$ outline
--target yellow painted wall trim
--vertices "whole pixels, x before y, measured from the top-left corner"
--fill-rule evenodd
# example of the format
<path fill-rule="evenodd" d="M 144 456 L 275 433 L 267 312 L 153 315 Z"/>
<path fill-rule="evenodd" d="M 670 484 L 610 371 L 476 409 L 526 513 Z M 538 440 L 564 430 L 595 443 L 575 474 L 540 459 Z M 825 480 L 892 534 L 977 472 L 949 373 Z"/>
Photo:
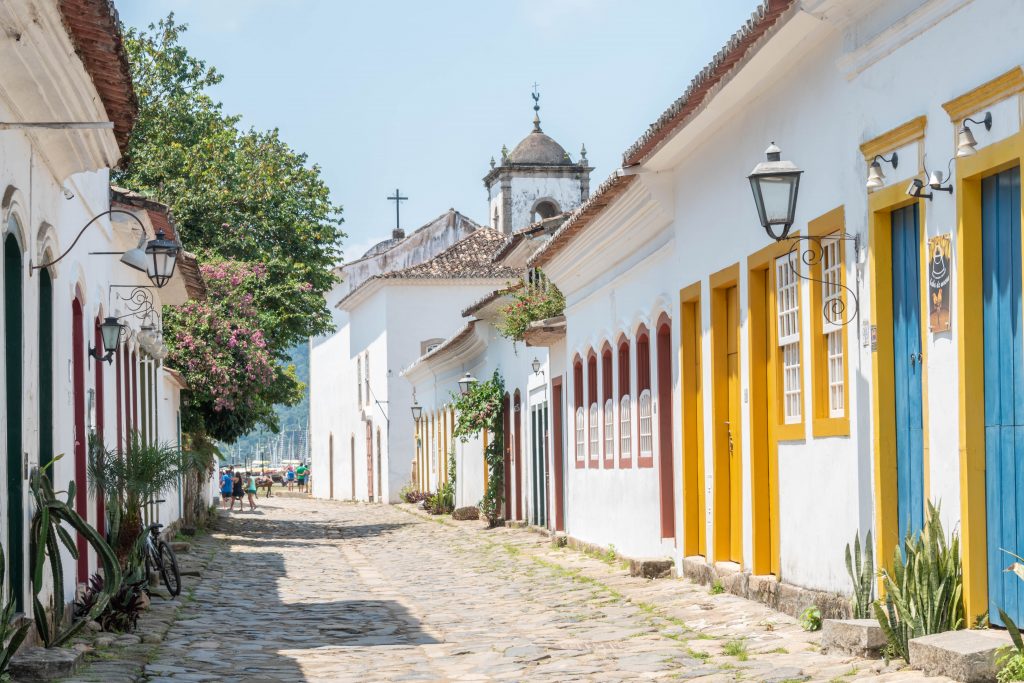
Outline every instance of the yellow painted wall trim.
<path fill-rule="evenodd" d="M 699 281 L 680 290 L 680 327 L 681 331 L 679 355 L 680 381 L 682 398 L 681 407 L 683 518 L 683 528 L 684 556 L 707 555 L 706 532 L 706 498 L 705 489 L 703 383 L 702 366 L 701 284 Z"/>
<path fill-rule="evenodd" d="M 850 436 L 849 407 L 850 403 L 849 380 L 850 374 L 849 369 L 850 363 L 847 325 L 842 326 L 840 331 L 842 344 L 843 364 L 843 416 L 832 416 L 829 404 L 830 397 L 828 343 L 824 333 L 824 305 L 822 297 L 822 255 L 813 242 L 815 253 L 810 264 L 810 294 L 811 338 L 809 342 L 811 349 L 811 374 L 812 432 L 814 437 Z M 810 221 L 808 225 L 808 236 L 821 237 L 829 235 L 842 236 L 845 232 L 845 210 L 840 206 Z M 846 241 L 838 240 L 841 287 L 847 287 Z M 841 288 L 840 295 L 844 312 L 849 304 L 846 290 Z"/>
<path fill-rule="evenodd" d="M 927 122 L 927 117 L 923 115 L 911 120 L 861 144 L 860 150 L 866 162 L 870 163 L 876 155 L 887 153 L 918 140 L 923 139 Z"/>
<path fill-rule="evenodd" d="M 1024 71 L 1020 66 L 1016 66 L 1009 71 L 941 105 L 949 116 L 952 122 L 959 123 L 967 116 L 1024 91 Z"/>
<path fill-rule="evenodd" d="M 890 186 L 868 195 L 868 208 L 871 321 L 877 333 L 877 349 L 872 351 L 871 405 L 872 409 L 876 537 L 876 553 L 880 566 L 888 566 L 899 541 L 894 369 L 892 289 L 891 212 L 915 202 L 919 203 L 920 241 L 926 245 L 924 215 L 925 201 L 907 196 L 902 186 Z M 922 310 L 922 354 L 927 353 L 927 319 L 925 306 Z M 928 414 L 923 411 L 925 461 L 924 468 L 928 468 L 927 454 Z M 922 379 L 922 410 L 926 412 L 928 403 L 925 380 L 926 372 Z M 920 267 L 927 273 L 925 260 Z M 925 250 L 922 245 L 922 258 Z"/>
<path fill-rule="evenodd" d="M 979 150 L 976 155 L 958 159 L 955 194 L 957 203 L 956 268 L 957 303 L 955 328 L 958 340 L 960 465 L 962 550 L 965 612 L 969 623 L 988 610 L 986 477 L 984 394 L 984 339 L 978 332 L 983 329 L 983 268 L 981 234 L 981 179 L 987 176 L 1024 163 L 1024 131 Z M 987 105 L 973 103 L 965 106 L 982 108 Z M 1009 82 L 1017 77 L 1003 74 Z"/>

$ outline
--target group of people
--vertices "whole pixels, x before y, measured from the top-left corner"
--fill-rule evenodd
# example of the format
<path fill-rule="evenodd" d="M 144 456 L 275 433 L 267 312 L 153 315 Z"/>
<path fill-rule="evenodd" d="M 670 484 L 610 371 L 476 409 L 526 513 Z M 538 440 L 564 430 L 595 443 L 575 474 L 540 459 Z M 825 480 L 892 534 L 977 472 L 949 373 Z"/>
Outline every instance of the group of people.
<path fill-rule="evenodd" d="M 221 495 L 222 507 L 232 511 L 237 500 L 241 512 L 247 496 L 250 511 L 255 511 L 257 506 L 255 501 L 259 490 L 264 489 L 268 498 L 272 496 L 273 477 L 265 471 L 259 476 L 252 472 L 244 473 L 235 470 L 233 466 L 222 471 L 219 482 Z M 305 492 L 309 475 L 309 467 L 301 463 L 298 468 L 289 465 L 284 474 L 284 483 L 291 492 L 297 483 L 299 492 Z"/>

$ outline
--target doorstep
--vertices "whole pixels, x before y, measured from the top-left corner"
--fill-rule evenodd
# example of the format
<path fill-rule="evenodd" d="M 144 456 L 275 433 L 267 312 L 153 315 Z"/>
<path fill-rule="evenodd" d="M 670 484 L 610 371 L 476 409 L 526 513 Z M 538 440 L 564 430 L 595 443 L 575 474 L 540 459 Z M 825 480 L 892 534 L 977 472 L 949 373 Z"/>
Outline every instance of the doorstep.
<path fill-rule="evenodd" d="M 998 651 L 1013 644 L 1007 632 L 995 630 L 959 630 L 919 637 L 909 641 L 910 666 L 921 670 L 928 676 L 942 675 L 964 683 L 988 683 L 996 680 L 996 659 Z"/>
<path fill-rule="evenodd" d="M 822 624 L 821 646 L 825 652 L 836 651 L 855 656 L 871 659 L 877 659 L 881 657 L 881 651 L 888 641 L 877 619 L 825 619 Z"/>

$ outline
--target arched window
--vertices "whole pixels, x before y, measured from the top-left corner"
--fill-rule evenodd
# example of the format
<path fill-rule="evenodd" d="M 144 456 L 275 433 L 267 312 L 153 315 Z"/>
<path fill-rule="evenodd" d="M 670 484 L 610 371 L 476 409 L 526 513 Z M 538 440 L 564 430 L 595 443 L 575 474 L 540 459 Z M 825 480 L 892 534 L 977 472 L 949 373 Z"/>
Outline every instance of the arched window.
<path fill-rule="evenodd" d="M 555 201 L 550 199 L 545 199 L 540 201 L 534 206 L 533 215 L 533 221 L 541 220 L 553 217 L 560 213 L 560 209 Z"/>
<path fill-rule="evenodd" d="M 637 367 L 637 388 L 639 392 L 637 404 L 638 420 L 638 466 L 643 467 L 653 467 L 653 412 L 651 386 L 650 347 L 649 333 L 645 327 L 641 327 L 637 335 L 636 347 Z"/>
<path fill-rule="evenodd" d="M 597 384 L 598 380 L 596 355 L 591 350 L 587 362 L 587 394 L 589 409 L 589 447 L 588 451 L 590 466 L 594 467 L 598 466 L 600 445 L 599 441 L 598 400 Z"/>
<path fill-rule="evenodd" d="M 585 453 L 585 432 L 584 401 L 584 384 L 582 363 L 578 356 L 574 359 L 573 370 L 573 380 L 575 415 L 575 439 L 576 449 L 575 454 L 577 467 L 584 467 L 586 458 Z"/>
<path fill-rule="evenodd" d="M 615 444 L 614 433 L 615 424 L 613 394 L 612 352 L 609 344 L 604 345 L 601 362 L 602 385 L 601 390 L 603 409 L 603 416 L 604 468 L 614 467 L 614 448 Z"/>
<path fill-rule="evenodd" d="M 619 429 L 620 467 L 631 467 L 632 447 L 631 431 L 632 425 L 631 416 L 632 408 L 631 395 L 629 342 L 624 338 L 619 341 L 618 350 L 618 385 L 619 407 Z"/>

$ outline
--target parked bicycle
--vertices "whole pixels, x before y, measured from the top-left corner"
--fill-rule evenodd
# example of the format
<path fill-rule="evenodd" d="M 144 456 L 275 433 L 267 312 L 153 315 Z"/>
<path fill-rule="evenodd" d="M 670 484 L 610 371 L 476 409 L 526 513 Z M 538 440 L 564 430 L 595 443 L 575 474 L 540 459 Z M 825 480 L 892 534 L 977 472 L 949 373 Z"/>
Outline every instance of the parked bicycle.
<path fill-rule="evenodd" d="M 153 523 L 148 526 L 149 533 L 144 546 L 144 555 L 147 578 L 154 571 L 158 573 L 163 583 L 173 598 L 181 593 L 181 582 L 179 566 L 175 555 L 170 545 L 160 537 L 160 530 L 163 525 L 158 523 Z M 163 503 L 165 500 L 156 500 L 152 503 Z"/>

